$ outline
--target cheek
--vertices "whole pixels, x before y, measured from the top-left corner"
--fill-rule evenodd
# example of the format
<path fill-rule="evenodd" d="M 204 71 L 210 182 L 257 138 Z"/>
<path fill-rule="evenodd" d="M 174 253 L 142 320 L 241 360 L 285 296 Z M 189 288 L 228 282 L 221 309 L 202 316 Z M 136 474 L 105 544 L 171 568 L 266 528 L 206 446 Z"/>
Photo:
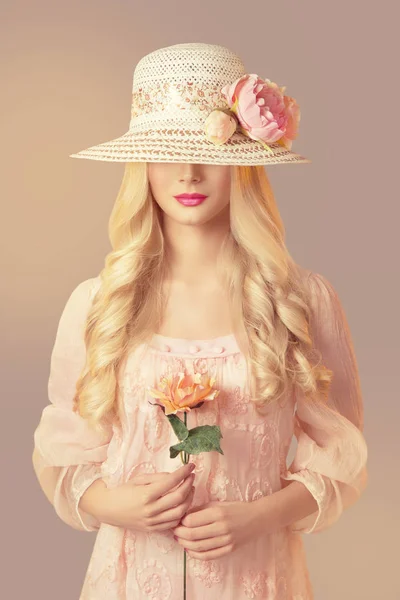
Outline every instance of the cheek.
<path fill-rule="evenodd" d="M 162 173 L 158 172 L 149 176 L 149 185 L 154 198 L 160 202 L 162 202 L 168 192 L 168 182 L 166 177 Z"/>
<path fill-rule="evenodd" d="M 159 187 L 165 185 L 167 181 L 171 176 L 170 170 L 169 166 L 162 163 L 151 163 L 148 167 L 148 174 L 149 182 L 155 187 Z"/>
<path fill-rule="evenodd" d="M 217 180 L 214 188 L 217 193 L 219 197 L 222 196 L 227 197 L 227 194 L 229 197 L 230 190 L 230 186 L 231 182 L 230 177 L 224 177 Z"/>
<path fill-rule="evenodd" d="M 148 175 L 150 184 L 153 189 L 157 189 L 162 186 L 163 175 L 161 171 L 160 171 L 156 169 L 154 170 L 149 170 L 149 174 Z"/>

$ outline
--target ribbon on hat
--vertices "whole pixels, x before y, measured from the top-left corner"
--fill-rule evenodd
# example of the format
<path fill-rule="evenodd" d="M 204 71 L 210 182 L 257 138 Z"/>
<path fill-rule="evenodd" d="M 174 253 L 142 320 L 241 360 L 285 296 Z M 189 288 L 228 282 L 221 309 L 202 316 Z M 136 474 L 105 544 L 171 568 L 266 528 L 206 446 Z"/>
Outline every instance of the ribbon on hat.
<path fill-rule="evenodd" d="M 297 137 L 300 118 L 300 109 L 295 99 L 284 94 L 286 87 L 281 87 L 268 79 L 263 80 L 256 74 L 246 74 L 224 87 L 220 90 L 227 100 L 229 108 L 217 108 L 212 110 L 204 122 L 204 130 L 207 139 L 217 145 L 224 144 L 233 134 L 237 130 L 252 139 L 261 143 L 272 155 L 273 151 L 267 143 L 278 143 L 290 151 L 293 140 Z"/>

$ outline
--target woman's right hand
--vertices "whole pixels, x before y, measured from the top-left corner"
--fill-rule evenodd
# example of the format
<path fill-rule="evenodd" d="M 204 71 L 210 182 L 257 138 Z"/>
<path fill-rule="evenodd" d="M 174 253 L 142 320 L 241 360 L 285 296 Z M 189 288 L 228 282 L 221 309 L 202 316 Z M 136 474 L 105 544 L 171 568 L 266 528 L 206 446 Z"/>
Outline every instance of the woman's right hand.
<path fill-rule="evenodd" d="M 107 509 L 103 521 L 113 526 L 149 532 L 162 531 L 176 527 L 186 513 L 192 501 L 194 492 L 193 484 L 195 475 L 192 471 L 194 467 L 194 463 L 188 463 L 173 472 L 147 473 L 141 473 L 125 483 L 114 488 L 108 489 Z"/>

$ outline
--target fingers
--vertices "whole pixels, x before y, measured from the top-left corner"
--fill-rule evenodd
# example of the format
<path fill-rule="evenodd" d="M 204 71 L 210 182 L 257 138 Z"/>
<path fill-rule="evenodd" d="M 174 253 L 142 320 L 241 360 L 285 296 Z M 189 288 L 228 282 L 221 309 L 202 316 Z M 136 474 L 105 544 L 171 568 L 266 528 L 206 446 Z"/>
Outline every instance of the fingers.
<path fill-rule="evenodd" d="M 163 511 L 156 511 L 154 517 L 150 517 L 151 521 L 151 525 L 150 528 L 153 527 L 165 529 L 174 528 L 179 525 L 180 521 L 186 513 L 193 500 L 195 490 L 192 486 L 184 501 L 176 506 L 170 507 Z"/>
<path fill-rule="evenodd" d="M 184 465 L 175 471 L 167 474 L 162 479 L 161 477 L 159 481 L 155 481 L 151 486 L 151 488 L 148 493 L 149 494 L 148 498 L 150 502 L 158 500 L 161 496 L 168 493 L 172 489 L 178 485 L 182 480 L 187 478 L 194 468 L 196 466 L 192 463 L 187 463 L 189 464 Z M 181 486 L 180 485 L 177 491 L 178 492 Z"/>
<path fill-rule="evenodd" d="M 166 494 L 153 502 L 151 508 L 153 514 L 160 513 L 174 507 L 178 506 L 182 504 L 186 501 L 188 495 L 191 491 L 191 488 L 194 482 L 195 474 L 189 475 L 177 489 Z"/>
<path fill-rule="evenodd" d="M 139 473 L 128 479 L 127 483 L 132 483 L 136 485 L 146 485 L 151 483 L 155 480 L 159 478 L 163 475 L 167 474 L 167 472 L 159 472 L 153 473 L 155 472 L 151 473 Z"/>
<path fill-rule="evenodd" d="M 187 500 L 188 494 L 190 494 L 191 490 L 194 480 L 194 475 L 193 473 L 186 478 L 184 482 L 180 485 L 178 489 L 168 493 L 152 503 L 150 512 L 149 516 L 156 515 L 175 507 L 178 507 L 183 504 Z"/>

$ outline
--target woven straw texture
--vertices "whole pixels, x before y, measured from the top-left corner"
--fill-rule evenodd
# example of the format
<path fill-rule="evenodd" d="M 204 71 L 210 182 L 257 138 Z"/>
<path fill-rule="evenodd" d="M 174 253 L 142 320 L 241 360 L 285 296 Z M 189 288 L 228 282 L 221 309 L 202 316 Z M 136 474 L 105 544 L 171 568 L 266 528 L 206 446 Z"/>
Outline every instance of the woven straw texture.
<path fill-rule="evenodd" d="M 223 144 L 217 145 L 207 139 L 204 130 L 204 121 L 214 108 L 229 109 L 229 105 L 221 91 L 224 86 L 232 83 L 246 73 L 243 63 L 235 53 L 223 46 L 201 43 L 185 43 L 158 49 L 143 57 L 137 64 L 133 75 L 131 117 L 128 131 L 119 137 L 70 155 L 71 157 L 114 162 L 178 162 L 229 165 L 261 165 L 285 163 L 311 163 L 309 159 L 286 149 L 277 143 L 268 144 L 273 151 L 272 155 L 258 142 L 237 131 Z"/>

